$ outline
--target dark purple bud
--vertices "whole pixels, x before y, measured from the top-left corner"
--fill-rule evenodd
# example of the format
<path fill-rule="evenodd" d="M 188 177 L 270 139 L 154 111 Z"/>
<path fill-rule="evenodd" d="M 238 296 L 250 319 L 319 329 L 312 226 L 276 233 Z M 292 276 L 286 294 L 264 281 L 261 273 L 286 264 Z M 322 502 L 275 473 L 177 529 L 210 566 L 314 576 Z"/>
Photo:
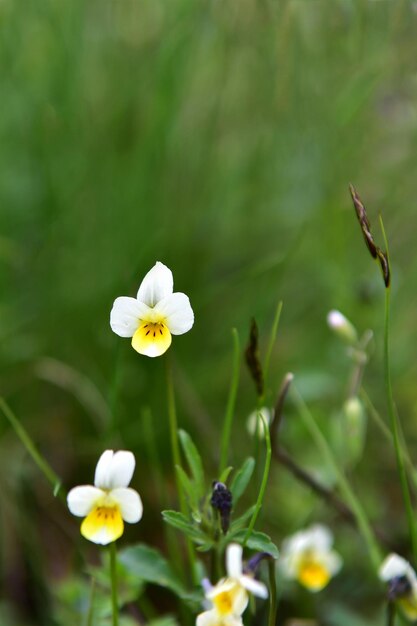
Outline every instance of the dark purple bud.
<path fill-rule="evenodd" d="M 232 494 L 225 484 L 214 480 L 212 495 L 210 502 L 213 508 L 219 512 L 223 534 L 226 534 L 230 524 L 230 516 L 232 508 Z"/>

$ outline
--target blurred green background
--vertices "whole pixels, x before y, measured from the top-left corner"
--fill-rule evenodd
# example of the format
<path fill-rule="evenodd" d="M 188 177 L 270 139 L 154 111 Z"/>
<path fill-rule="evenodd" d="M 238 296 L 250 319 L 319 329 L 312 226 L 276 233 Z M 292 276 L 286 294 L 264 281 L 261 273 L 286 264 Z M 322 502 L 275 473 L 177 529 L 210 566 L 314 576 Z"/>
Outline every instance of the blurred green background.
<path fill-rule="evenodd" d="M 1 115 L 0 120 L 0 338 L 1 391 L 67 487 L 92 481 L 96 460 L 105 447 L 126 447 L 136 452 L 137 466 L 134 482 L 146 505 L 142 523 L 126 532 L 125 542 L 141 540 L 164 547 L 160 509 L 175 506 L 166 410 L 164 361 L 141 357 L 109 329 L 109 313 L 115 296 L 134 295 L 145 273 L 158 259 L 174 270 L 175 289 L 189 294 L 197 318 L 192 332 L 172 342 L 179 423 L 192 434 L 204 456 L 209 479 L 215 479 L 219 440 L 231 373 L 231 327 L 237 327 L 244 346 L 252 315 L 257 319 L 264 349 L 278 300 L 285 302 L 271 368 L 270 403 L 285 372 L 294 371 L 300 389 L 329 434 L 344 400 L 350 366 L 344 350 L 326 326 L 325 316 L 330 308 L 340 308 L 360 330 L 374 329 L 373 355 L 364 382 L 378 410 L 386 417 L 382 370 L 383 282 L 363 243 L 348 192 L 348 182 L 354 182 L 366 204 L 377 241 L 382 242 L 377 216 L 382 211 L 390 243 L 393 271 L 393 373 L 396 398 L 412 457 L 416 447 L 417 256 L 415 252 L 417 139 L 417 4 L 408 1 L 308 0 L 0 0 Z M 62 508 L 2 417 L 0 424 L 1 555 L 1 624 L 58 624 L 55 588 L 79 570 L 74 542 L 95 559 L 98 551 L 78 537 L 78 522 Z M 331 524 L 346 567 L 317 603 L 330 625 L 379 624 L 383 595 L 368 564 L 361 539 L 283 470 L 274 465 L 260 527 L 277 541 L 312 520 Z M 406 528 L 392 450 L 371 423 L 364 454 L 351 478 L 369 513 L 402 552 L 408 556 Z M 242 367 L 230 462 L 236 466 L 254 449 L 244 422 L 257 403 L 253 383 Z M 326 477 L 326 468 L 292 409 L 280 435 L 300 463 Z M 283 604 L 280 618 L 315 615 L 310 597 L 294 590 Z M 172 501 L 162 502 L 150 448 L 153 440 L 161 458 Z M 170 598 L 156 601 L 156 608 L 170 607 Z"/>

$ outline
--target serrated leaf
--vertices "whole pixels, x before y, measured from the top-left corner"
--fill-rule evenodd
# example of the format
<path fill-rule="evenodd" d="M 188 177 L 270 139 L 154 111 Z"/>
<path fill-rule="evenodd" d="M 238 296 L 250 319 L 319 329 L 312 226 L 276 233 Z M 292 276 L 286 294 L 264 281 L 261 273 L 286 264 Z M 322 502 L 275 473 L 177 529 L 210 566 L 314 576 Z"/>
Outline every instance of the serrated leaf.
<path fill-rule="evenodd" d="M 203 532 L 198 528 L 191 523 L 182 513 L 175 511 L 163 511 L 162 514 L 164 521 L 186 534 L 190 539 L 199 544 L 203 544 L 209 542 L 213 543 L 211 539 Z"/>
<path fill-rule="evenodd" d="M 185 431 L 180 429 L 178 432 L 181 444 L 194 481 L 197 493 L 197 499 L 204 497 L 205 488 L 204 471 L 201 457 L 196 447 L 188 433 Z"/>
<path fill-rule="evenodd" d="M 252 531 L 250 536 L 245 544 L 249 548 L 261 552 L 267 552 L 276 559 L 279 557 L 279 551 L 276 545 L 272 541 L 270 537 L 266 534 L 262 532 L 258 531 Z M 235 542 L 243 544 L 248 529 L 243 529 L 234 535 L 234 540 Z"/>
<path fill-rule="evenodd" d="M 230 491 L 232 492 L 233 500 L 233 507 L 235 507 L 238 501 L 243 494 L 247 487 L 253 473 L 255 465 L 255 461 L 252 457 L 248 457 L 244 462 L 241 468 L 237 472 L 233 478 L 230 485 Z"/>

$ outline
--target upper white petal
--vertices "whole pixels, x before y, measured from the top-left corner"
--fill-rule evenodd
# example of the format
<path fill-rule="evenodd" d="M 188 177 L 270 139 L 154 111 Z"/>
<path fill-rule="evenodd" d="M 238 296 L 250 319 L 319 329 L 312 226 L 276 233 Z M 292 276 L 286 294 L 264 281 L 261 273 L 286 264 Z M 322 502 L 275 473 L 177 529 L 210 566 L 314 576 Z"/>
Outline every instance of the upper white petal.
<path fill-rule="evenodd" d="M 110 469 L 114 453 L 113 450 L 107 450 L 102 453 L 96 466 L 94 483 L 96 487 L 104 489 L 109 489 L 110 481 Z"/>
<path fill-rule="evenodd" d="M 310 539 L 312 546 L 318 551 L 326 551 L 330 549 L 333 543 L 333 535 L 329 528 L 325 526 L 320 524 L 316 524 L 310 528 Z"/>
<path fill-rule="evenodd" d="M 323 563 L 328 571 L 332 576 L 338 573 L 341 568 L 343 564 L 343 561 L 340 555 L 336 551 L 332 550 L 323 555 Z"/>
<path fill-rule="evenodd" d="M 242 576 L 242 560 L 243 548 L 239 544 L 233 543 L 228 545 L 226 552 L 226 569 L 228 577 L 238 579 Z"/>
<path fill-rule="evenodd" d="M 166 266 L 160 262 L 157 262 L 149 272 L 145 276 L 139 288 L 137 295 L 137 299 L 141 302 L 146 304 L 150 307 L 154 307 L 158 302 L 173 292 L 173 276 L 171 270 Z"/>
<path fill-rule="evenodd" d="M 95 486 L 108 490 L 120 487 L 127 487 L 133 475 L 135 464 L 135 458 L 132 452 L 128 451 L 118 451 L 115 453 L 111 450 L 106 450 L 101 456 L 96 467 L 95 476 Z"/>
<path fill-rule="evenodd" d="M 135 299 L 136 298 L 122 296 L 117 298 L 114 302 L 110 315 L 110 324 L 113 331 L 121 337 L 132 337 L 140 324 L 140 320 L 146 318 L 149 314 L 149 307 L 145 304 Z"/>
<path fill-rule="evenodd" d="M 141 519 L 143 512 L 143 507 L 141 499 L 138 493 L 134 489 L 128 488 L 116 488 L 111 491 L 110 494 L 111 499 L 118 504 L 123 520 L 129 523 L 136 523 Z"/>
<path fill-rule="evenodd" d="M 165 320 L 167 326 L 171 333 L 175 335 L 180 335 L 186 333 L 192 328 L 194 321 L 194 314 L 190 304 L 189 298 L 183 293 L 178 292 L 169 295 L 157 303 L 156 310 Z"/>
<path fill-rule="evenodd" d="M 99 488 L 89 485 L 75 487 L 69 491 L 67 498 L 67 502 L 70 512 L 74 515 L 82 517 L 87 516 L 94 507 L 96 502 L 105 496 L 104 492 Z"/>
<path fill-rule="evenodd" d="M 397 554 L 393 553 L 385 558 L 379 569 L 379 575 L 380 579 L 386 582 L 397 577 L 406 576 L 412 585 L 416 579 L 416 575 L 409 562 Z"/>
<path fill-rule="evenodd" d="M 268 590 L 266 586 L 262 583 L 247 575 L 242 575 L 239 580 L 240 584 L 249 592 L 256 596 L 264 599 L 268 597 Z"/>

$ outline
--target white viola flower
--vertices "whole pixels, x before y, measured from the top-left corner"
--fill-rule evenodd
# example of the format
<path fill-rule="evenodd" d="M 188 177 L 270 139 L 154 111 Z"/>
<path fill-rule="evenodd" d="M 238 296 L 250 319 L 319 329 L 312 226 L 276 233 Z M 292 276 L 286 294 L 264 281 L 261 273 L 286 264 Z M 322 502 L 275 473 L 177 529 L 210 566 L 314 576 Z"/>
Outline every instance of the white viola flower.
<path fill-rule="evenodd" d="M 379 569 L 379 578 L 388 584 L 388 598 L 397 603 L 407 619 L 411 621 L 417 620 L 417 577 L 415 572 L 409 562 L 397 554 L 393 553 L 386 557 Z"/>
<path fill-rule="evenodd" d="M 210 602 L 213 608 L 199 615 L 197 618 L 196 626 L 240 626 L 242 622 L 240 617 L 245 610 L 249 599 L 248 592 L 264 599 L 268 597 L 268 591 L 266 586 L 252 577 L 243 573 L 242 559 L 243 549 L 240 545 L 232 543 L 228 545 L 226 553 L 226 567 L 227 577 L 221 580 L 213 587 L 207 589 L 205 595 Z"/>
<path fill-rule="evenodd" d="M 180 292 L 173 293 L 173 276 L 171 270 L 160 262 L 157 262 L 144 278 L 139 288 L 136 298 L 123 296 L 115 299 L 110 316 L 110 324 L 113 331 L 121 337 L 132 337 L 132 347 L 141 354 L 153 357 L 162 355 L 171 345 L 172 335 L 180 335 L 186 333 L 192 328 L 194 321 L 194 314 L 188 296 Z"/>
<path fill-rule="evenodd" d="M 279 563 L 284 576 L 289 579 L 296 580 L 310 591 L 317 592 L 323 589 L 340 569 L 342 565 L 342 560 L 339 554 L 332 549 L 333 535 L 327 527 L 317 524 L 305 530 L 296 533 L 284 541 Z"/>
<path fill-rule="evenodd" d="M 139 494 L 128 486 L 132 478 L 135 466 L 135 459 L 133 453 L 129 451 L 120 451 L 106 450 L 101 456 L 96 466 L 94 484 L 75 487 L 68 494 L 67 501 L 70 512 L 74 515 L 85 518 L 81 525 L 81 534 L 87 539 L 95 543 L 105 545 L 114 541 L 123 534 L 124 522 L 136 523 L 142 518 L 143 508 Z"/>
<path fill-rule="evenodd" d="M 247 429 L 250 435 L 254 436 L 257 434 L 260 439 L 265 439 L 265 432 L 264 423 L 260 416 L 260 414 L 265 421 L 267 426 L 269 427 L 272 417 L 272 410 L 267 407 L 263 407 L 258 410 L 252 412 L 249 416 L 247 420 Z"/>

